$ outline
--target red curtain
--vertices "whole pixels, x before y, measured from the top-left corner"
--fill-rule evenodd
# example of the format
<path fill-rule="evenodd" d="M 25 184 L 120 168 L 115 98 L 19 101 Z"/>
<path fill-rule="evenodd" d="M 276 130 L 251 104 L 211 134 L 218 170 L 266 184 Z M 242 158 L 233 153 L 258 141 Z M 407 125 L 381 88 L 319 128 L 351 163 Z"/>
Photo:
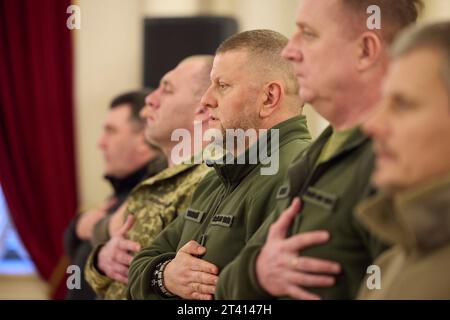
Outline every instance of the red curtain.
<path fill-rule="evenodd" d="M 62 239 L 63 231 L 76 211 L 77 203 L 74 145 L 73 88 L 72 54 L 71 31 L 66 28 L 66 21 L 69 16 L 66 12 L 71 0 L 0 0 L 0 181 L 14 222 L 21 238 L 42 277 L 48 281 L 56 279 L 55 272 L 63 254 Z M 62 298 L 65 284 L 53 293 L 53 297 Z"/>

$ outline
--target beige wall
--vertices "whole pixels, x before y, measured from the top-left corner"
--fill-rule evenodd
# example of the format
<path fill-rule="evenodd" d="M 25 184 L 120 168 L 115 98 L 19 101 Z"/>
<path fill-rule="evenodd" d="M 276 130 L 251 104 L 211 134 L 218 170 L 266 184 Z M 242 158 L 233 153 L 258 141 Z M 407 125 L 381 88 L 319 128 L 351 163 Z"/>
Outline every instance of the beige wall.
<path fill-rule="evenodd" d="M 93 205 L 106 196 L 109 191 L 109 187 L 102 179 L 102 160 L 101 155 L 96 146 L 96 142 L 101 132 L 101 125 L 107 112 L 109 102 L 114 95 L 132 89 L 140 88 L 141 71 L 141 21 L 142 7 L 140 1 L 106 0 L 79 0 L 77 4 L 81 7 L 81 30 L 74 31 L 75 37 L 75 83 L 77 134 L 79 184 L 81 205 L 85 207 Z"/>
<path fill-rule="evenodd" d="M 299 4 L 298 0 L 263 0 L 235 0 L 231 1 L 211 0 L 205 0 L 206 7 L 209 13 L 216 14 L 225 14 L 234 15 L 239 22 L 240 31 L 256 29 L 270 29 L 275 30 L 289 37 L 295 32 L 295 20 L 296 10 Z M 327 122 L 313 110 L 310 106 L 306 106 L 304 111 L 308 119 L 308 124 L 313 136 L 316 137 L 325 127 Z"/>
<path fill-rule="evenodd" d="M 421 22 L 429 22 L 443 20 L 448 20 L 450 17 L 450 1 L 448 0 L 423 0 L 426 5 L 425 8 L 423 16 L 421 20 Z"/>
<path fill-rule="evenodd" d="M 102 164 L 101 155 L 96 146 L 96 141 L 101 131 L 101 123 L 106 113 L 109 100 L 117 93 L 139 87 L 142 75 L 142 40 L 142 26 L 141 18 L 145 16 L 164 16 L 206 14 L 234 15 L 238 20 L 241 30 L 260 28 L 269 28 L 290 36 L 295 29 L 294 20 L 298 0 L 128 0 L 77 0 L 76 4 L 81 5 L 81 30 L 75 31 L 75 46 L 76 106 L 78 159 L 81 205 L 90 206 L 100 201 L 108 192 L 108 186 L 101 180 Z M 426 9 L 422 21 L 431 21 L 450 17 L 450 0 L 426 0 Z M 326 123 L 307 106 L 306 112 L 313 135 L 317 135 Z"/>
<path fill-rule="evenodd" d="M 21 275 L 6 275 L 0 274 L 0 300 L 47 300 L 49 297 L 48 293 L 49 291 L 49 285 L 40 278 L 37 274 Z"/>
<path fill-rule="evenodd" d="M 201 0 L 171 0 L 165 1 L 145 0 L 141 0 L 143 7 L 143 14 L 150 16 L 187 16 L 194 15 L 198 14 L 201 9 Z"/>

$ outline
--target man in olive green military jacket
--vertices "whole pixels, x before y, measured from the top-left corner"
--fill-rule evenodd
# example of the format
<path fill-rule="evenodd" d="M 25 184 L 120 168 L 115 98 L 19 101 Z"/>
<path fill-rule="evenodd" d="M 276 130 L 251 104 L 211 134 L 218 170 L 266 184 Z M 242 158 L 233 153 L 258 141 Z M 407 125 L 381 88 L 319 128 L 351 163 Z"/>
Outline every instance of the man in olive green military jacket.
<path fill-rule="evenodd" d="M 128 217 L 125 223 L 112 237 L 106 244 L 97 247 L 91 255 L 86 266 L 86 279 L 99 296 L 106 299 L 126 299 L 126 286 L 128 279 L 128 268 L 134 253 L 151 244 L 156 235 L 181 213 L 185 213 L 193 192 L 198 184 L 210 170 L 206 165 L 194 163 L 190 161 L 191 154 L 186 154 L 186 163 L 176 163 L 172 153 L 176 146 L 177 142 L 171 140 L 172 131 L 179 129 L 194 133 L 194 120 L 198 129 L 207 130 L 209 117 L 206 108 L 200 104 L 201 97 L 209 84 L 209 75 L 212 65 L 213 56 L 193 56 L 184 60 L 174 69 L 170 71 L 162 78 L 160 86 L 146 98 L 146 105 L 140 114 L 147 120 L 146 137 L 150 142 L 159 147 L 168 159 L 169 167 L 157 175 L 146 180 L 133 190 L 122 212 L 126 212 Z"/>
<path fill-rule="evenodd" d="M 330 125 L 308 150 L 298 157 L 290 169 L 286 185 L 279 193 L 277 210 L 256 233 L 238 257 L 221 272 L 217 286 L 216 299 L 265 299 L 279 297 L 302 299 L 347 299 L 354 298 L 368 267 L 376 256 L 384 249 L 383 245 L 363 228 L 354 217 L 354 207 L 371 192 L 370 175 L 373 169 L 373 153 L 370 140 L 358 129 L 378 103 L 382 81 L 389 61 L 386 47 L 400 29 L 416 20 L 418 11 L 415 0 L 389 2 L 383 1 L 348 1 L 336 0 L 326 1 L 304 0 L 300 5 L 297 16 L 297 30 L 283 52 L 284 57 L 292 61 L 300 87 L 300 96 L 329 121 Z M 369 30 L 366 25 L 368 5 L 378 5 L 383 13 L 383 30 Z"/>
<path fill-rule="evenodd" d="M 202 99 L 202 104 L 210 109 L 210 126 L 225 134 L 227 145 L 231 138 L 230 129 L 273 129 L 253 140 L 249 139 L 242 153 L 232 148 L 226 148 L 234 156 L 222 158 L 223 163 L 211 162 L 215 170 L 202 181 L 195 192 L 187 213 L 175 221 L 158 236 L 151 246 L 141 251 L 134 259 L 130 267 L 129 280 L 129 297 L 136 299 L 171 298 L 200 299 L 212 299 L 218 272 L 234 259 L 274 206 L 272 199 L 283 181 L 289 164 L 295 156 L 309 145 L 310 138 L 304 117 L 299 115 L 303 104 L 298 95 L 298 85 L 289 62 L 281 58 L 281 52 L 288 39 L 276 32 L 267 30 L 255 30 L 238 34 L 228 39 L 217 49 L 211 74 L 211 85 Z M 270 163 L 278 169 L 269 173 L 264 171 L 268 158 L 278 163 Z M 252 154 L 258 156 L 252 162 Z"/>

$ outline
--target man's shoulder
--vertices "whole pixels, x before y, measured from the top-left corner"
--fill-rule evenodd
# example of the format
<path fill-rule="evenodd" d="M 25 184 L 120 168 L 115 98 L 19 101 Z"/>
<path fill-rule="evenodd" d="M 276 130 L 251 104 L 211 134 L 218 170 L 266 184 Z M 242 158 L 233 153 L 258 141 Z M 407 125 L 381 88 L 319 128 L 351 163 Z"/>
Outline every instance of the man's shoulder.
<path fill-rule="evenodd" d="M 350 165 L 356 162 L 362 162 L 373 161 L 374 157 L 373 145 L 372 140 L 358 131 L 353 135 L 352 139 L 344 144 L 336 151 L 336 155 L 329 161 L 328 167 L 333 168 L 335 164 L 346 163 Z M 322 134 L 309 145 L 305 146 L 301 151 L 297 153 L 290 164 L 290 168 L 301 167 L 305 166 L 307 164 L 306 159 L 310 159 L 309 165 L 315 165 L 314 157 L 318 157 L 323 147 L 326 145 L 331 134 L 331 129 L 327 128 Z"/>
<path fill-rule="evenodd" d="M 134 193 L 140 190 L 147 191 L 152 189 L 153 186 L 158 188 L 165 187 L 172 188 L 177 185 L 184 184 L 195 183 L 195 181 L 200 180 L 211 170 L 204 164 L 180 164 L 165 169 L 158 174 L 145 180 L 138 185 L 133 192 Z"/>
<path fill-rule="evenodd" d="M 190 189 L 195 189 L 197 185 L 210 170 L 210 169 L 203 164 L 199 164 L 197 165 L 187 166 L 184 168 L 175 168 L 178 169 L 177 174 L 173 174 L 174 170 L 165 174 L 163 172 L 172 168 L 167 169 L 162 172 L 162 176 L 158 177 L 159 175 L 148 179 L 139 185 L 131 194 L 128 201 L 128 207 L 131 212 L 134 207 L 139 207 L 146 203 L 151 202 L 153 198 L 158 202 L 167 202 L 180 196 L 180 194 L 185 193 Z"/>

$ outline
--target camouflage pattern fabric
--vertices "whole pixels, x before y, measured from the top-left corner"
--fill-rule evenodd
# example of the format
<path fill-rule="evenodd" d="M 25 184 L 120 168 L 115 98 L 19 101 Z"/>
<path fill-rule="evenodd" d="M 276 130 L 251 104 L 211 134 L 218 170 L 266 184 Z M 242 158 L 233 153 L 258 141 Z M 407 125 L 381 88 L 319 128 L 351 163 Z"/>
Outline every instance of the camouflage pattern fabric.
<path fill-rule="evenodd" d="M 194 191 L 199 183 L 207 173 L 212 170 L 203 164 L 180 164 L 165 170 L 158 174 L 144 181 L 133 190 L 128 200 L 128 206 L 126 215 L 131 214 L 135 215 L 136 219 L 135 223 L 128 233 L 127 238 L 140 244 L 142 249 L 149 246 L 158 234 L 180 214 L 184 213 L 187 209 Z M 94 261 L 101 246 L 99 246 L 94 249 L 89 258 L 85 270 L 85 278 L 95 291 L 99 297 L 106 299 L 126 299 L 126 285 L 117 281 L 113 280 L 99 272 L 95 266 Z"/>

